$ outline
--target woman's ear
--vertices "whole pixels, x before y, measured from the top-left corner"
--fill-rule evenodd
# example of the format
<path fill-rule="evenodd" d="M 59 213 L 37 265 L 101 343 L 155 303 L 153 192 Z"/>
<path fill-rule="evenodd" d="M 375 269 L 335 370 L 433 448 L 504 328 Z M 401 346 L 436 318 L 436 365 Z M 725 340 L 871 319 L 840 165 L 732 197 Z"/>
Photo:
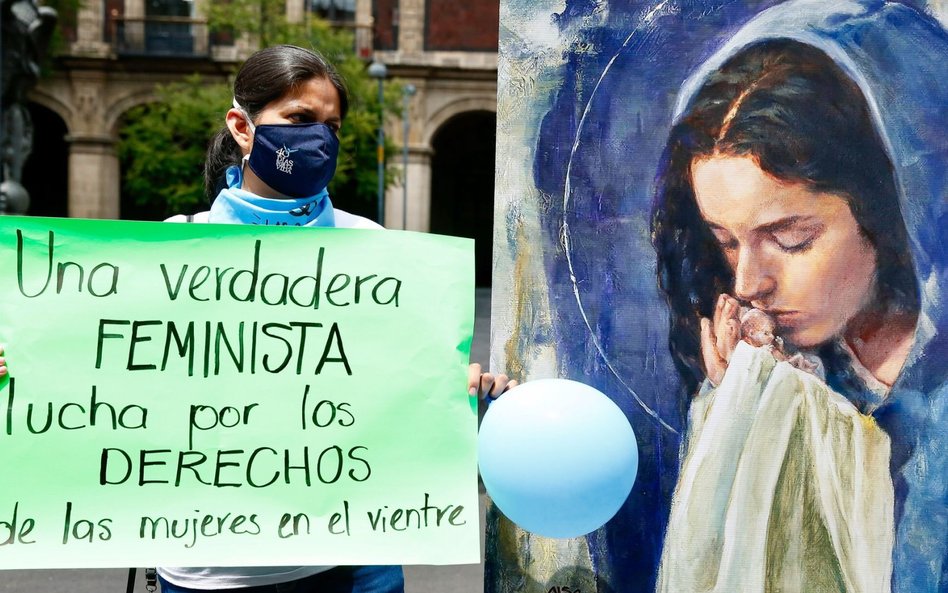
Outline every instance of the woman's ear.
<path fill-rule="evenodd" d="M 226 114 L 226 124 L 233 138 L 241 149 L 243 155 L 248 154 L 251 150 L 253 135 L 246 119 L 242 112 L 232 107 Z"/>

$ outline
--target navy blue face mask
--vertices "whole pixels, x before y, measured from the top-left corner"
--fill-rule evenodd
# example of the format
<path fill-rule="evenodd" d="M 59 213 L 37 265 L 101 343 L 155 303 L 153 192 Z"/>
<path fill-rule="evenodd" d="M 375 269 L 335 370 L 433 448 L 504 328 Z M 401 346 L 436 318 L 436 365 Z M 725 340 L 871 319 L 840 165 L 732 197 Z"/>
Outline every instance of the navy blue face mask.
<path fill-rule="evenodd" d="M 328 184 L 335 172 L 339 147 L 339 141 L 331 127 L 323 123 L 277 124 L 262 124 L 255 127 L 244 111 L 235 102 L 235 106 L 243 112 L 254 135 L 250 154 L 246 158 L 250 168 L 262 182 L 281 194 L 292 197 L 309 197 L 321 192 Z"/>

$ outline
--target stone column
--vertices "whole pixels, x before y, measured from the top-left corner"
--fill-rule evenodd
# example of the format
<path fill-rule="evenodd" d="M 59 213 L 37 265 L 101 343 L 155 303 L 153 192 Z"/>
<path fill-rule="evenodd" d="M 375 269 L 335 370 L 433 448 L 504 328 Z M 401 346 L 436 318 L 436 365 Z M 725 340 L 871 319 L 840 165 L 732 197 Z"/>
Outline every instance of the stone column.
<path fill-rule="evenodd" d="M 191 12 L 191 16 L 194 20 L 191 26 L 191 29 L 194 42 L 194 53 L 201 56 L 210 54 L 210 34 L 207 22 L 207 10 L 209 0 L 192 0 Z"/>
<path fill-rule="evenodd" d="M 68 211 L 70 217 L 97 218 L 115 218 L 119 217 L 120 197 L 120 170 L 115 146 L 117 139 L 115 131 L 110 128 L 107 101 L 109 85 L 108 74 L 103 71 L 73 72 L 70 82 L 71 103 L 74 107 L 74 115 L 71 119 L 70 134 L 66 139 L 70 143 L 69 166 Z"/>
<path fill-rule="evenodd" d="M 414 95 L 408 100 L 409 138 L 404 138 L 404 112 L 400 118 L 390 118 L 386 127 L 386 133 L 399 147 L 399 151 L 391 157 L 397 161 L 403 180 L 389 188 L 386 193 L 386 220 L 388 228 L 402 228 L 404 218 L 407 230 L 428 232 L 430 228 L 431 160 L 432 152 L 425 139 L 428 135 L 425 125 L 427 117 L 427 103 L 429 99 L 426 80 L 420 78 L 404 79 L 404 84 L 412 84 L 416 90 Z M 408 148 L 408 165 L 405 171 L 403 149 L 407 141 Z M 405 190 L 407 182 L 407 200 Z"/>
<path fill-rule="evenodd" d="M 404 55 L 415 55 L 423 53 L 424 49 L 425 14 L 425 0 L 400 0 L 399 11 L 398 52 Z"/>
<path fill-rule="evenodd" d="M 356 51 L 360 58 L 367 59 L 371 57 L 373 49 L 373 34 L 374 20 L 372 10 L 372 0 L 356 0 L 355 31 L 355 39 Z"/>
<path fill-rule="evenodd" d="M 114 219 L 119 217 L 120 194 L 119 179 L 119 164 L 115 148 L 115 140 L 109 137 L 79 136 L 70 135 L 66 139 L 70 143 L 69 166 L 69 192 L 68 215 L 72 217 L 101 219 L 102 218 Z"/>
<path fill-rule="evenodd" d="M 303 23 L 305 12 L 305 0 L 286 0 L 286 18 L 289 23 Z"/>
<path fill-rule="evenodd" d="M 386 209 L 385 218 L 387 228 L 396 229 L 402 229 L 403 213 L 403 205 L 405 201 L 404 183 L 407 179 L 407 203 L 406 230 L 426 232 L 430 231 L 431 151 L 426 147 L 410 147 L 409 152 L 407 176 L 403 171 L 402 183 L 391 186 L 386 193 Z"/>
<path fill-rule="evenodd" d="M 100 0 L 80 3 L 77 16 L 76 41 L 71 44 L 71 54 L 92 57 L 105 57 L 109 55 L 110 47 L 103 39 L 103 35 L 105 23 L 105 11 L 104 2 Z"/>
<path fill-rule="evenodd" d="M 125 0 L 123 28 L 124 34 L 123 42 L 126 48 L 140 52 L 144 51 L 145 45 L 145 0 Z"/>

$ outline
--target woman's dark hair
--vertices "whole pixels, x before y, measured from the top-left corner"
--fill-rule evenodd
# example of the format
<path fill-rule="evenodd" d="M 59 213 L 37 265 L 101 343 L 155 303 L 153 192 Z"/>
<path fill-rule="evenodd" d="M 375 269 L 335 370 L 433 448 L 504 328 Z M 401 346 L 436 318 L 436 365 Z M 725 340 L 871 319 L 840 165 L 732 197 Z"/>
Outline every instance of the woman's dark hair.
<path fill-rule="evenodd" d="M 234 98 L 252 119 L 256 119 L 260 112 L 271 102 L 278 99 L 299 85 L 315 78 L 327 79 L 339 93 L 341 118 L 345 119 L 348 109 L 348 92 L 344 81 L 332 65 L 317 52 L 290 45 L 279 45 L 263 49 L 250 56 L 237 73 L 234 84 Z M 204 168 L 205 194 L 209 201 L 214 199 L 225 186 L 225 173 L 228 167 L 241 163 L 242 153 L 225 125 L 210 141 Z"/>
<path fill-rule="evenodd" d="M 762 170 L 779 179 L 807 185 L 811 190 L 838 194 L 845 198 L 862 233 L 875 249 L 877 262 L 875 303 L 881 307 L 918 311 L 919 299 L 893 167 L 860 88 L 823 51 L 793 40 L 770 40 L 747 47 L 729 59 L 706 80 L 677 124 L 672 128 L 658 177 L 657 194 L 652 217 L 652 236 L 658 259 L 658 282 L 670 306 L 670 347 L 677 367 L 691 393 L 703 378 L 700 349 L 700 317 L 710 317 L 718 294 L 733 292 L 734 277 L 718 244 L 699 212 L 692 185 L 691 168 L 695 159 L 716 156 L 752 156 Z"/>

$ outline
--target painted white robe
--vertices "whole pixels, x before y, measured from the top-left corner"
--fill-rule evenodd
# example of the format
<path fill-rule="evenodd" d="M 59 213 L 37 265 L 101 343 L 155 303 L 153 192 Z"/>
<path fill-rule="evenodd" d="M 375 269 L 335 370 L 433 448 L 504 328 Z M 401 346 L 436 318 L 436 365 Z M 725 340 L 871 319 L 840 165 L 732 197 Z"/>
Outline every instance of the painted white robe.
<path fill-rule="evenodd" d="M 720 386 L 699 395 L 691 405 L 686 453 L 673 501 L 657 587 L 661 593 L 757 593 L 787 591 L 866 593 L 890 591 L 894 540 L 893 487 L 889 469 L 890 439 L 871 417 L 860 414 L 848 400 L 829 389 L 820 378 L 775 360 L 769 352 L 740 341 Z"/>

